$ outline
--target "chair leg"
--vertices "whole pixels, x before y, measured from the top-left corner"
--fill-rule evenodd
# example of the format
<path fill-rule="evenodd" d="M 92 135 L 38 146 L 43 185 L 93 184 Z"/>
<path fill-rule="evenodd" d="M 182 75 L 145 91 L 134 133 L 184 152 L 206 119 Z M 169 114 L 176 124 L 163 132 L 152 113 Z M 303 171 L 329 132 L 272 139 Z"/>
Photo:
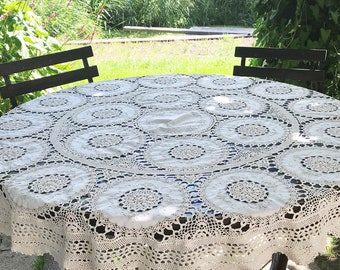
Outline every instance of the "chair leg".
<path fill-rule="evenodd" d="M 272 254 L 272 262 L 270 270 L 286 270 L 288 261 L 288 257 L 284 254 L 279 252 Z"/>

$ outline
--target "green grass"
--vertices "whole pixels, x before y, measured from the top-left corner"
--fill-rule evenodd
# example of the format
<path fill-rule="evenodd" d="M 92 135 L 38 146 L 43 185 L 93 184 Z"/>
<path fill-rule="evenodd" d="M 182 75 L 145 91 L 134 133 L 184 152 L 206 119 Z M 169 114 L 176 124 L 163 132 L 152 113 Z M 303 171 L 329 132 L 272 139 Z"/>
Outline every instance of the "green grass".
<path fill-rule="evenodd" d="M 252 40 L 248 38 L 226 38 L 219 40 L 209 40 L 191 41 L 185 40 L 165 42 L 138 42 L 99 44 L 93 43 L 94 57 L 90 59 L 90 63 L 98 66 L 100 76 L 94 79 L 98 81 L 136 76 L 170 74 L 221 74 L 232 75 L 233 66 L 240 63 L 240 59 L 233 57 L 235 46 L 243 44 L 251 44 Z M 66 46 L 70 48 L 75 46 Z"/>
<path fill-rule="evenodd" d="M 177 33 L 162 32 L 154 31 L 146 31 L 122 30 L 112 29 L 114 30 L 109 30 L 105 32 L 105 36 L 107 39 L 122 38 L 148 38 L 159 37 L 178 36 L 182 36 L 185 34 Z"/>
<path fill-rule="evenodd" d="M 34 270 L 43 270 L 44 268 L 44 257 L 42 256 L 38 256 L 35 258 L 34 265 Z"/>
<path fill-rule="evenodd" d="M 339 270 L 340 268 L 340 238 L 337 238 L 333 236 L 328 236 L 328 243 L 325 252 L 317 257 L 316 256 L 315 262 L 321 270 Z"/>

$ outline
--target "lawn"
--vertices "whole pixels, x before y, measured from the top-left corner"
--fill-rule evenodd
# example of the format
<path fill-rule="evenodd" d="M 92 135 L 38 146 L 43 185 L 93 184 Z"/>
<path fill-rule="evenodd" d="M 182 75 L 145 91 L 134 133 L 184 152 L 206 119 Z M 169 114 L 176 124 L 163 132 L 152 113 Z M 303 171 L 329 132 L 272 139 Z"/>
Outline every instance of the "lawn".
<path fill-rule="evenodd" d="M 135 76 L 169 74 L 221 74 L 232 75 L 233 66 L 240 63 L 240 59 L 234 58 L 234 48 L 238 45 L 249 45 L 253 42 L 253 38 L 236 38 L 226 37 L 219 40 L 201 40 L 197 41 L 181 40 L 162 42 L 132 42 L 93 43 L 91 45 L 94 52 L 94 56 L 89 62 L 98 66 L 100 76 L 94 79 L 98 81 L 119 78 L 123 78 Z M 76 45 L 68 45 L 66 49 L 74 47 Z"/>

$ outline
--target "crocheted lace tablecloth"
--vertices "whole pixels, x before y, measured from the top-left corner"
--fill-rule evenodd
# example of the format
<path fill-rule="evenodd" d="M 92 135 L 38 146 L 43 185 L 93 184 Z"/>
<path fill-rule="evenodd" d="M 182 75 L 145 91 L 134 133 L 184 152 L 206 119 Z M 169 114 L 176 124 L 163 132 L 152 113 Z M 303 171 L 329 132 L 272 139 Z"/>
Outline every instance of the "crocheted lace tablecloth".
<path fill-rule="evenodd" d="M 0 232 L 11 236 L 13 250 L 28 254 L 50 253 L 62 268 L 69 269 L 252 269 L 257 270 L 271 259 L 271 254 L 280 251 L 297 263 L 308 264 L 325 247 L 327 233 L 340 234 L 340 101 L 307 89 L 282 83 L 243 77 L 228 77 L 220 75 L 162 75 L 130 78 L 92 83 L 49 94 L 19 106 L 0 118 Z"/>

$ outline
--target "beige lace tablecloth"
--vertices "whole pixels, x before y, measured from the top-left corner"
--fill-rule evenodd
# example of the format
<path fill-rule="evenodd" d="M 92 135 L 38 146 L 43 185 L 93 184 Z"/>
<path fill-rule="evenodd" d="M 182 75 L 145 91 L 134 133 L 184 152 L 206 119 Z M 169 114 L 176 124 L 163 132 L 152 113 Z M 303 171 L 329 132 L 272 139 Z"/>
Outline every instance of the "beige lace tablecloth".
<path fill-rule="evenodd" d="M 270 260 L 272 253 L 280 251 L 297 263 L 308 264 L 326 246 L 326 233 L 340 234 L 340 101 L 310 90 L 282 83 L 246 78 L 215 75 L 166 75 L 131 78 L 93 83 L 49 94 L 22 105 L 0 118 L 0 232 L 12 236 L 13 250 L 28 254 L 50 253 L 62 268 L 69 269 L 253 269 L 257 270 Z"/>

